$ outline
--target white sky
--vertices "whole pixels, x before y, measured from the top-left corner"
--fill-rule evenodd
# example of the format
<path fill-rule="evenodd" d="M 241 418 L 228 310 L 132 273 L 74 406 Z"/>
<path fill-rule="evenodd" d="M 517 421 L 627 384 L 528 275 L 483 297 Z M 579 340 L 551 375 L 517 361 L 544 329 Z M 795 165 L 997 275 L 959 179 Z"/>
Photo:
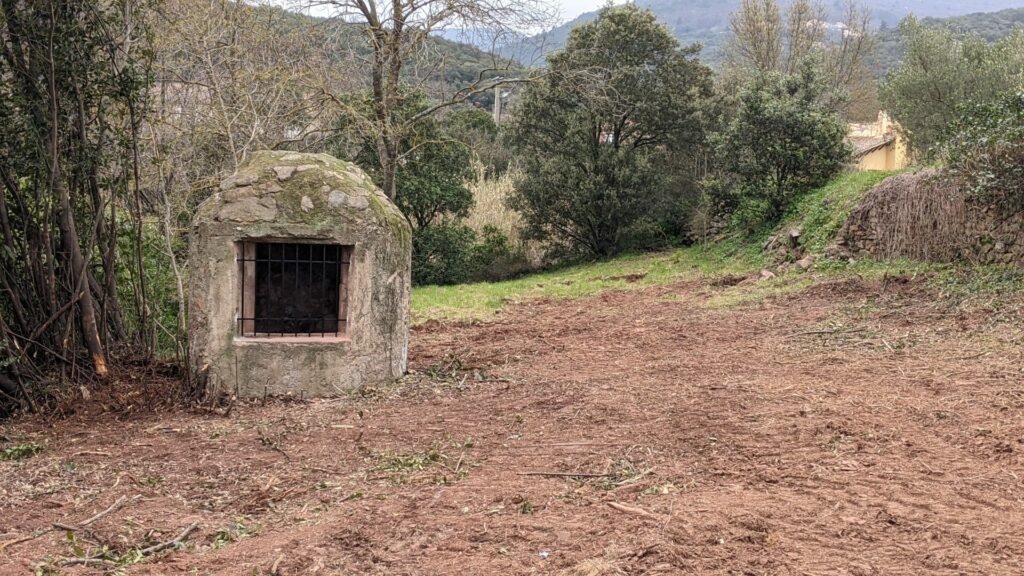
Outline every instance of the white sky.
<path fill-rule="evenodd" d="M 610 0 L 547 0 L 559 8 L 559 22 L 569 21 L 586 12 L 595 10 L 606 4 Z M 290 5 L 288 0 L 256 0 L 284 6 Z M 311 11 L 314 14 L 319 14 L 327 11 L 315 9 Z M 611 0 L 615 3 L 621 3 L 625 0 Z"/>
<path fill-rule="evenodd" d="M 558 6 L 559 4 L 562 19 L 566 20 L 570 20 L 585 12 L 594 10 L 599 8 L 605 4 L 606 0 L 553 0 Z"/>

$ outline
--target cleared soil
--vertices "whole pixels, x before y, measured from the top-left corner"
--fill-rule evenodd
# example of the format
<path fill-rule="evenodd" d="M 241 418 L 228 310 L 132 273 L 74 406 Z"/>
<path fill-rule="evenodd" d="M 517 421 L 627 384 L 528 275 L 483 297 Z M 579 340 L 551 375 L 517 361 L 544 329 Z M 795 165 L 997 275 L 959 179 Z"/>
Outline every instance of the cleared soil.
<path fill-rule="evenodd" d="M 195 413 L 74 417 L 51 424 L 26 419 L 0 428 L 6 445 L 35 440 L 47 449 L 21 462 L 0 462 L 0 541 L 14 541 L 59 522 L 76 525 L 123 497 L 142 496 L 79 531 L 75 541 L 86 555 L 101 543 L 118 552 L 172 539 L 194 521 L 199 525 L 182 550 L 162 552 L 123 569 L 126 574 L 720 574 L 981 575 L 1024 573 L 1024 352 L 1020 301 L 955 306 L 915 281 L 821 281 L 799 292 L 742 303 L 751 287 L 717 287 L 698 282 L 604 294 L 587 299 L 520 303 L 486 323 L 422 325 L 413 333 L 411 361 L 416 373 L 397 386 L 330 401 L 236 405 L 228 417 Z M 29 574 L 38 563 L 75 557 L 65 531 L 53 531 L 0 551 L 0 574 Z M 71 566 L 63 573 L 98 574 L 104 567 Z M 602 475 L 571 477 L 539 473 Z"/>

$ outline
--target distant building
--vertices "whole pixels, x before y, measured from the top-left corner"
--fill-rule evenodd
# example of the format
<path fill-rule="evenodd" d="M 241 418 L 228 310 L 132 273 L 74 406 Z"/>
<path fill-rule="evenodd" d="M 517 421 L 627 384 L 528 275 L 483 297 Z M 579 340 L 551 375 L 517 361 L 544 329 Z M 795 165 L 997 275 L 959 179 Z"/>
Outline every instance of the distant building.
<path fill-rule="evenodd" d="M 886 171 L 903 169 L 910 164 L 907 143 L 898 130 L 898 125 L 884 112 L 880 112 L 876 122 L 866 123 L 850 123 L 848 140 L 854 150 L 854 161 L 858 171 Z"/>

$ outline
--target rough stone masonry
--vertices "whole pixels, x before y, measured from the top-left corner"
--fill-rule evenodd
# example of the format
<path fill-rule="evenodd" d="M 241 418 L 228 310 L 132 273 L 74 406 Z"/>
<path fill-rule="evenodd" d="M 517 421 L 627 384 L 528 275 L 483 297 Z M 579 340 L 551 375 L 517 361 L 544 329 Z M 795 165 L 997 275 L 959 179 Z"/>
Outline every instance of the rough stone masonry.
<path fill-rule="evenodd" d="M 397 208 L 357 166 L 326 155 L 288 152 L 258 152 L 233 176 L 224 181 L 217 192 L 200 206 L 194 220 L 190 280 L 190 352 L 193 363 L 210 392 L 249 397 L 275 395 L 334 396 L 360 386 L 380 384 L 400 377 L 406 370 L 410 301 L 411 227 Z M 240 262 L 244 247 L 256 243 L 289 243 L 343 247 L 349 255 L 343 288 L 348 298 L 340 314 L 346 329 L 341 334 L 317 335 L 248 334 L 243 328 L 243 285 L 248 277 Z"/>

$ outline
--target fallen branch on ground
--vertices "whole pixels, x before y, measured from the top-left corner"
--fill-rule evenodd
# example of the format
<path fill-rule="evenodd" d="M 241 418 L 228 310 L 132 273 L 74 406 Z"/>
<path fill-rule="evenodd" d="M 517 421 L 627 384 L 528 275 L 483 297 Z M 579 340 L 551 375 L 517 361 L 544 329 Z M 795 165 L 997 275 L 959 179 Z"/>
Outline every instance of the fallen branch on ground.
<path fill-rule="evenodd" d="M 821 330 L 801 332 L 785 335 L 788 337 L 793 337 L 813 335 L 825 335 L 848 334 L 867 332 L 866 329 L 860 328 L 862 329 L 843 330 L 845 329 L 829 330 Z"/>
<path fill-rule="evenodd" d="M 139 555 L 142 559 L 167 549 L 176 548 L 181 545 L 188 536 L 198 528 L 199 522 L 193 522 L 174 538 L 142 549 L 138 550 Z M 106 552 L 94 556 L 81 558 L 69 558 L 61 562 L 62 566 L 82 565 L 115 563 L 105 556 Z"/>
<path fill-rule="evenodd" d="M 550 472 L 519 472 L 518 476 L 560 477 L 581 478 L 604 478 L 614 476 L 610 474 L 574 473 Z"/>
<path fill-rule="evenodd" d="M 615 502 L 609 502 L 608 505 L 612 508 L 618 511 L 629 514 L 654 519 L 660 519 L 658 515 L 647 511 L 643 509 Z"/>
<path fill-rule="evenodd" d="M 92 524 L 113 512 L 118 510 L 128 503 L 133 503 L 142 497 L 139 494 L 130 498 L 123 496 L 117 499 L 111 506 L 89 518 L 73 525 L 68 525 L 60 523 L 55 523 L 49 527 L 37 530 L 31 534 L 18 539 L 0 544 L 0 552 L 9 547 L 35 539 L 47 534 L 58 530 L 73 531 L 77 531 Z"/>
<path fill-rule="evenodd" d="M 140 551 L 143 556 L 147 556 L 164 550 L 170 548 L 179 546 L 191 533 L 198 529 L 199 523 L 197 522 L 193 522 L 175 538 L 171 540 L 151 546 Z"/>

